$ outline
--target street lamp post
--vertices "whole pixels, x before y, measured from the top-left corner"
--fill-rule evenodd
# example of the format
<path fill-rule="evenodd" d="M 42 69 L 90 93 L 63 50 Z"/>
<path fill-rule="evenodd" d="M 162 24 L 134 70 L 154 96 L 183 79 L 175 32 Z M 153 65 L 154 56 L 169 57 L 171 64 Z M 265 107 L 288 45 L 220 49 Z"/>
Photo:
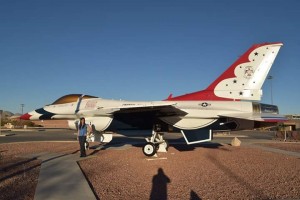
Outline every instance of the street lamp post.
<path fill-rule="evenodd" d="M 2 116 L 3 110 L 0 110 L 0 136 L 2 134 L 1 130 L 2 120 Z"/>
<path fill-rule="evenodd" d="M 25 105 L 26 104 L 20 104 L 21 106 L 21 113 L 23 116 L 23 109 Z"/>
<path fill-rule="evenodd" d="M 271 86 L 270 84 L 271 90 L 271 103 L 273 106 L 273 97 L 272 86 L 272 82 L 273 76 L 270 75 L 266 78 L 269 79 L 271 83 L 270 82 Z"/>
<path fill-rule="evenodd" d="M 23 116 L 23 109 L 25 105 L 26 104 L 20 104 L 21 106 L 21 113 Z M 22 119 L 20 117 L 20 126 L 22 126 Z"/>

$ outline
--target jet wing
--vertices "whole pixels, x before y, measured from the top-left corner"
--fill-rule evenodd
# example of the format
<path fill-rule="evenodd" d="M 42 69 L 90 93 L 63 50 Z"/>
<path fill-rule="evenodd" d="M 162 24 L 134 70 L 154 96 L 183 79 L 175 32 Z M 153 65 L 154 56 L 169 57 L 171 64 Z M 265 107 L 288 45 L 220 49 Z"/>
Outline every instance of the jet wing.
<path fill-rule="evenodd" d="M 149 102 L 147 103 L 125 103 L 119 106 L 113 107 L 100 107 L 94 110 L 81 110 L 77 113 L 78 115 L 91 116 L 111 116 L 116 114 L 135 113 L 141 113 L 154 112 L 161 116 L 180 115 L 184 115 L 187 113 L 175 107 L 176 103 L 172 102 Z"/>

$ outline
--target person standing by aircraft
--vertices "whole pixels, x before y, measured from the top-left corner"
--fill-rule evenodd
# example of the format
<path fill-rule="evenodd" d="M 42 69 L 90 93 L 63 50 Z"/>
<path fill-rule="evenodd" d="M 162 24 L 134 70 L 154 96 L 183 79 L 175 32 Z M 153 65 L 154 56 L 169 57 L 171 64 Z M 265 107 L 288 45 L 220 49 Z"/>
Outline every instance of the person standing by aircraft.
<path fill-rule="evenodd" d="M 90 128 L 89 125 L 85 123 L 85 119 L 83 116 L 81 119 L 80 117 L 80 122 L 78 128 L 78 137 L 80 148 L 80 157 L 86 157 L 86 152 L 85 147 L 86 137 L 88 132 L 88 128 Z"/>

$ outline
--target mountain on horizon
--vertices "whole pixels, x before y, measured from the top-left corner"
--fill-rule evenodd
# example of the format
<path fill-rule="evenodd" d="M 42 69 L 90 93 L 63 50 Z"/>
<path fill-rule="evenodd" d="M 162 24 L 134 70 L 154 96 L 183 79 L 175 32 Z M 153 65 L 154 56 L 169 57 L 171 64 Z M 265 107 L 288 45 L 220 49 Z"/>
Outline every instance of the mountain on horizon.
<path fill-rule="evenodd" d="M 3 109 L 2 114 L 1 118 L 2 116 L 2 118 L 6 118 L 16 115 L 22 115 L 17 113 L 15 114 L 9 111 L 4 111 Z"/>

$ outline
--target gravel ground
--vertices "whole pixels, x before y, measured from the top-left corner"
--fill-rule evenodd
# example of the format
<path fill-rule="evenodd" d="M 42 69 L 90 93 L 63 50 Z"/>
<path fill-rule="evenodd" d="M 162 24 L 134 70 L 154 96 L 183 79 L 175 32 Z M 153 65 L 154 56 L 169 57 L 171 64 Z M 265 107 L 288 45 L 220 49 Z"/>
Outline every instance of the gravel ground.
<path fill-rule="evenodd" d="M 268 152 L 258 149 L 246 147 L 234 147 L 227 145 L 211 148 L 202 146 L 195 148 L 185 145 L 170 146 L 168 153 L 159 153 L 158 158 L 149 159 L 144 156 L 140 147 L 135 147 L 120 149 L 109 149 L 98 151 L 89 150 L 88 154 L 93 154 L 90 158 L 80 161 L 80 165 L 99 199 L 225 199 L 300 199 L 300 159 L 294 157 Z M 25 159 L 21 157 L 27 154 L 43 152 L 57 152 L 70 153 L 79 148 L 77 143 L 49 143 L 30 143 L 7 144 L 0 144 L 1 159 L 0 166 L 1 171 L 0 182 L 0 199 L 33 199 L 34 192 L 37 182 L 41 161 L 33 159 Z"/>
<path fill-rule="evenodd" d="M 11 156 L 3 156 L 0 161 L 0 199 L 3 200 L 10 199 L 19 200 L 29 200 L 34 198 L 35 189 L 37 185 L 39 173 L 40 169 L 41 161 L 34 159 L 29 159 L 19 158 Z"/>
<path fill-rule="evenodd" d="M 136 147 L 121 151 L 113 150 L 100 151 L 95 158 L 79 162 L 99 198 L 104 199 L 165 199 L 166 195 L 170 199 L 300 199 L 300 160 L 297 158 L 263 151 L 258 149 L 225 145 L 218 148 L 209 148 L 199 147 L 194 149 L 181 146 L 171 147 L 168 153 L 161 153 L 157 159 L 149 160 L 142 155 L 141 149 Z"/>
<path fill-rule="evenodd" d="M 74 143 L 59 143 L 41 142 L 36 143 L 25 143 L 3 144 L 0 145 L 0 200 L 29 200 L 34 199 L 35 189 L 37 185 L 40 169 L 41 164 L 41 160 L 29 158 L 25 156 L 33 153 L 48 152 L 61 152 L 66 153 L 74 151 L 78 149 L 78 144 L 73 142 Z"/>

